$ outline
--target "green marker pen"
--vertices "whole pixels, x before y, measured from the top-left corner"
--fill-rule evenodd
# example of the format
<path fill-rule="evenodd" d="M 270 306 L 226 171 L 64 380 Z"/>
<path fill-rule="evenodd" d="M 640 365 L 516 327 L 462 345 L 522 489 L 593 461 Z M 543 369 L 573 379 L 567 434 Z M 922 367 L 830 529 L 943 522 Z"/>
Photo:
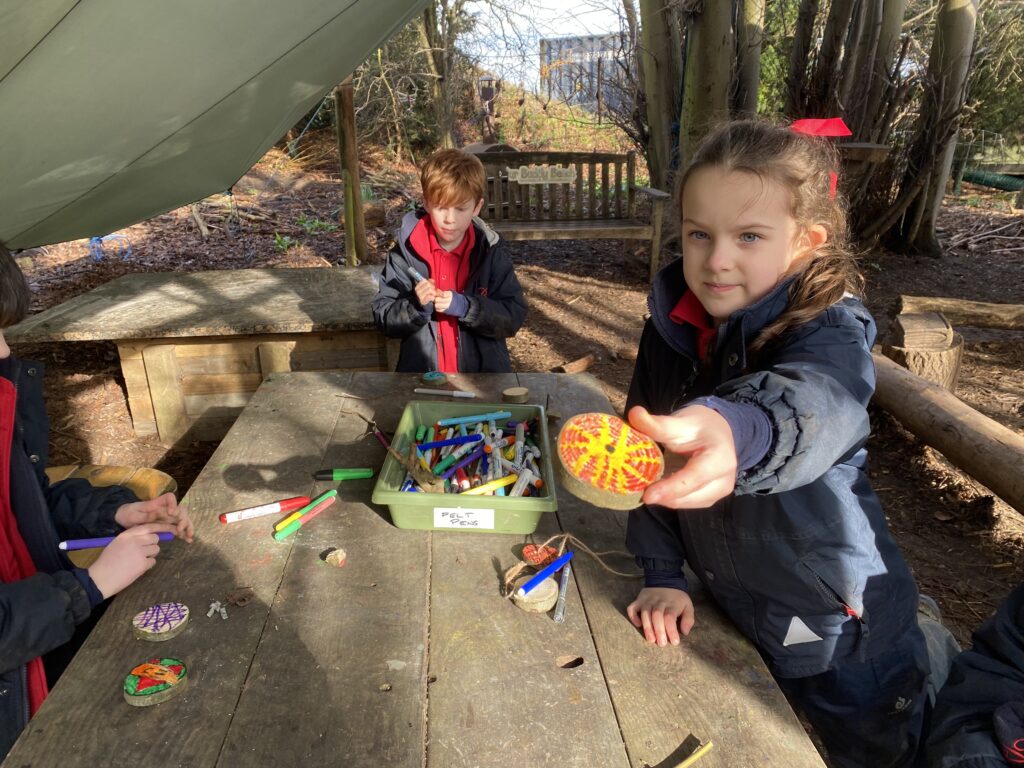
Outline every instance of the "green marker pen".
<path fill-rule="evenodd" d="M 331 469 L 318 470 L 314 475 L 314 479 L 318 481 L 326 481 L 339 482 L 348 480 L 370 478 L 375 474 L 373 468 L 335 468 Z"/>

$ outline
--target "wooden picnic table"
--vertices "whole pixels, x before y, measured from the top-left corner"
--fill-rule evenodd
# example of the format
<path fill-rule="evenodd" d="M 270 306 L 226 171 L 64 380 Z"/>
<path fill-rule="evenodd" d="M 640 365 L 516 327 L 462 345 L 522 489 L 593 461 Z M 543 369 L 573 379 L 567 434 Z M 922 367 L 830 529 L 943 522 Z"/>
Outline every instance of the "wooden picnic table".
<path fill-rule="evenodd" d="M 332 486 L 310 480 L 319 467 L 381 466 L 386 454 L 356 412 L 393 429 L 419 378 L 406 373 L 277 373 L 265 381 L 183 499 L 196 523 L 196 541 L 165 544 L 156 568 L 116 598 L 3 765 L 8 766 L 206 766 L 271 765 L 505 768 L 512 765 L 629 768 L 676 766 L 679 747 L 690 733 L 715 744 L 697 768 L 824 766 L 753 646 L 701 594 L 696 595 L 697 625 L 681 647 L 651 648 L 624 615 L 641 582 L 610 574 L 577 550 L 564 624 L 546 614 L 526 613 L 499 594 L 502 576 L 528 538 L 538 542 L 564 529 L 598 552 L 623 549 L 626 514 L 593 508 L 558 488 L 559 511 L 545 514 L 534 536 L 397 529 L 384 509 L 369 505 L 374 480 L 342 482 L 337 503 L 281 544 L 270 539 L 273 517 L 222 525 L 216 517 L 223 512 L 294 495 L 320 493 Z M 612 407 L 591 376 L 533 373 L 458 376 L 457 384 L 493 404 L 508 386 L 527 386 L 532 403 L 545 404 L 562 416 Z M 123 701 L 120 683 L 135 664 L 155 655 L 183 658 L 190 666 L 188 688 L 171 700 L 144 709 Z M 154 602 L 182 600 L 193 612 L 187 629 L 161 645 L 133 639 L 130 618 Z M 228 619 L 205 616 L 209 605 L 238 587 L 252 587 L 256 597 L 245 607 L 228 607 Z M 347 550 L 348 562 L 339 570 L 320 559 L 333 546 Z M 607 563 L 618 570 L 634 570 L 631 558 L 607 555 Z"/>
<path fill-rule="evenodd" d="M 128 274 L 31 317 L 6 332 L 9 342 L 113 341 L 117 346 L 136 435 L 156 435 L 166 445 L 222 438 L 267 374 L 291 370 L 394 370 L 398 348 L 374 327 L 370 304 L 377 291 L 377 267 L 345 268 L 252 269 Z"/>

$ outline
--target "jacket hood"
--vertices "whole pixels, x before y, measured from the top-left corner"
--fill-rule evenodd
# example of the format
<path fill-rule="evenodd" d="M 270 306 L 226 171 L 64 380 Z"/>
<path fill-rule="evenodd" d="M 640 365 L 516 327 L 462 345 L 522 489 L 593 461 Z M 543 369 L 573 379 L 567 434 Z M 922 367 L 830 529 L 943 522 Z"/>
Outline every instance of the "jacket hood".
<path fill-rule="evenodd" d="M 421 219 L 428 215 L 423 207 L 417 207 L 414 211 L 410 211 L 403 217 L 399 231 L 398 244 L 402 249 L 406 251 L 406 244 L 414 229 Z M 485 238 L 491 247 L 495 246 L 499 239 L 499 234 L 489 227 L 484 220 L 478 217 L 473 217 L 472 222 L 478 233 L 478 238 Z"/>

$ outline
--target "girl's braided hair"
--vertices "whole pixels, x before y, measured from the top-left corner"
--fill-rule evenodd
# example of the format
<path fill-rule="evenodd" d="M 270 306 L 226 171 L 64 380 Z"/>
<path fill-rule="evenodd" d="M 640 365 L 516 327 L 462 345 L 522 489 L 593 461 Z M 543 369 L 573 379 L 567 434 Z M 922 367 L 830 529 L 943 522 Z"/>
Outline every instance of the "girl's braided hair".
<path fill-rule="evenodd" d="M 759 120 L 741 120 L 727 123 L 715 129 L 701 141 L 684 173 L 677 177 L 676 199 L 679 204 L 687 180 L 696 169 L 709 166 L 753 174 L 762 180 L 777 183 L 790 192 L 792 216 L 800 229 L 820 224 L 827 232 L 827 241 L 797 266 L 798 272 L 789 292 L 789 302 L 785 311 L 774 321 L 765 327 L 749 347 L 751 352 L 757 353 L 790 330 L 814 318 L 848 292 L 861 295 L 864 285 L 849 242 L 845 202 L 840 196 L 830 194 L 833 173 L 839 169 L 838 151 L 827 140 L 794 132 L 788 128 Z"/>

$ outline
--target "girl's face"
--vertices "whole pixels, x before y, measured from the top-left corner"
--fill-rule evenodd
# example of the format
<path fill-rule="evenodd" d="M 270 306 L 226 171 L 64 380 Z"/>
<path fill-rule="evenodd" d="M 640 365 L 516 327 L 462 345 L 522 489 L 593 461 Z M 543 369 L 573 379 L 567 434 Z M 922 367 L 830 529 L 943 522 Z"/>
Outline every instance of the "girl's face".
<path fill-rule="evenodd" d="M 717 323 L 722 323 L 734 312 L 755 302 L 768 294 L 791 269 L 826 240 L 825 228 L 818 226 L 803 231 L 792 217 L 790 192 L 776 183 L 747 172 L 729 170 L 715 166 L 707 166 L 694 171 L 686 182 L 682 197 L 683 270 L 687 284 Z"/>

